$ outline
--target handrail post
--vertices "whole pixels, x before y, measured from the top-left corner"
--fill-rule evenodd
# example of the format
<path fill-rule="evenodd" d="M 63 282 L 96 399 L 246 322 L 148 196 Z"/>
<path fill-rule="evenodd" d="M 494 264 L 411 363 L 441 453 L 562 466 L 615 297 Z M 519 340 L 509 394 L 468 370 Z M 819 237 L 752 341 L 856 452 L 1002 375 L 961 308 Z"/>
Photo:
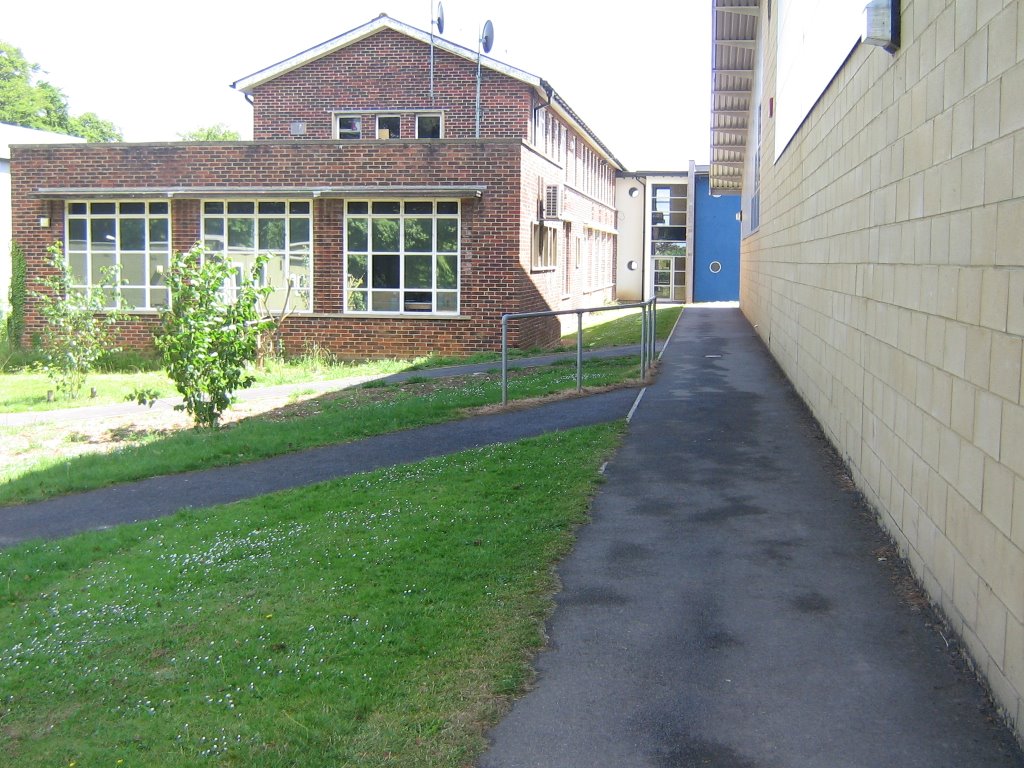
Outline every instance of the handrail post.
<path fill-rule="evenodd" d="M 501 377 L 502 406 L 507 405 L 508 399 L 508 372 L 507 368 L 508 362 L 508 348 L 507 344 L 508 324 L 508 314 L 503 314 L 501 319 L 502 331 L 502 354 Z"/>
<path fill-rule="evenodd" d="M 582 374 L 583 356 L 583 336 L 582 311 L 576 311 L 577 321 L 576 380 L 576 388 L 577 392 L 581 392 L 583 378 Z"/>
<path fill-rule="evenodd" d="M 648 325 L 649 319 L 647 313 L 647 303 L 645 302 L 641 308 L 641 328 L 640 351 L 640 367 L 641 381 L 645 380 L 647 369 L 647 347 Z"/>
<path fill-rule="evenodd" d="M 656 356 L 657 348 L 656 342 L 657 340 L 657 297 L 656 295 L 652 297 L 651 304 L 651 310 L 652 328 L 650 338 L 650 352 L 649 359 L 652 364 Z"/>

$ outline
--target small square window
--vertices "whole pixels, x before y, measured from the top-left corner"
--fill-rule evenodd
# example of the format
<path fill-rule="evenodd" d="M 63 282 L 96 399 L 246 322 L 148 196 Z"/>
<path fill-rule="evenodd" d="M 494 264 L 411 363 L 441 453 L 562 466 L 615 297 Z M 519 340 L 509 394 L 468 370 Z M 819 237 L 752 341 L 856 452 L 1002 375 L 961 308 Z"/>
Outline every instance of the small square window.
<path fill-rule="evenodd" d="M 396 139 L 401 138 L 401 120 L 400 116 L 377 116 L 377 139 Z"/>
<path fill-rule="evenodd" d="M 416 137 L 420 139 L 437 139 L 441 138 L 441 115 L 437 114 L 425 114 L 416 116 Z"/>
<path fill-rule="evenodd" d="M 361 118 L 358 116 L 339 116 L 337 119 L 337 139 L 356 140 L 361 138 Z"/>

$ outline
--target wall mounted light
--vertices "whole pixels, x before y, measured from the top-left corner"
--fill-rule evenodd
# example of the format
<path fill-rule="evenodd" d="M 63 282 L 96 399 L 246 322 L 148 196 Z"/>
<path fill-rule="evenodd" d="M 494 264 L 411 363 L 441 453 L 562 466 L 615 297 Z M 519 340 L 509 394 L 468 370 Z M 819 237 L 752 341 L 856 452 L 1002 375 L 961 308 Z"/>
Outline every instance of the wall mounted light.
<path fill-rule="evenodd" d="M 39 228 L 50 228 L 50 218 L 47 216 L 40 216 L 38 222 L 39 220 Z"/>

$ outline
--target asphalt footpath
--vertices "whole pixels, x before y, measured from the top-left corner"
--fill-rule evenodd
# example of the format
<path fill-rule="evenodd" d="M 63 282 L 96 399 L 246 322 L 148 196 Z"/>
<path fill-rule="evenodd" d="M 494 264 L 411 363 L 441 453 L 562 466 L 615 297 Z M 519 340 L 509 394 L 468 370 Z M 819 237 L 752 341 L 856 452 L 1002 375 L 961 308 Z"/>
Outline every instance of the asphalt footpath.
<path fill-rule="evenodd" d="M 478 768 L 880 768 L 1021 768 L 1024 758 L 1009 730 L 999 722 L 984 692 L 905 573 L 811 416 L 738 309 L 687 308 L 665 352 L 656 383 L 645 391 L 622 447 L 606 469 L 606 480 L 572 552 L 557 570 L 563 586 L 548 626 L 549 648 L 537 658 L 535 686 L 490 733 L 491 745 Z"/>

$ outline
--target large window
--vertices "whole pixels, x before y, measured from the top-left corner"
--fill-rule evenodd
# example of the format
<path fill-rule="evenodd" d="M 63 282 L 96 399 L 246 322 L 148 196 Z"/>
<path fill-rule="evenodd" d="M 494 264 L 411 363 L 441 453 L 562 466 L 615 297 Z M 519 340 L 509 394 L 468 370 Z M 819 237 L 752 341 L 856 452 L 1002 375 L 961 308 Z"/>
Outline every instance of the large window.
<path fill-rule="evenodd" d="M 265 254 L 270 257 L 259 276 L 260 285 L 274 288 L 267 301 L 268 309 L 280 310 L 286 307 L 294 311 L 312 311 L 312 217 L 310 201 L 249 200 L 245 201 L 204 201 L 202 211 L 204 245 L 208 252 L 220 254 L 231 261 L 236 270 L 235 284 L 239 283 L 243 276 L 251 273 L 257 254 Z M 225 289 L 229 298 L 234 286 L 226 284 Z"/>
<path fill-rule="evenodd" d="M 350 312 L 457 314 L 459 310 L 459 252 L 460 234 L 459 203 L 455 201 L 348 201 L 346 208 L 346 238 L 345 308 Z"/>
<path fill-rule="evenodd" d="M 554 269 L 558 262 L 558 244 L 561 233 L 560 227 L 556 223 L 536 222 L 532 224 L 531 268 L 535 270 L 543 270 Z"/>
<path fill-rule="evenodd" d="M 74 201 L 67 203 L 65 250 L 70 269 L 72 289 L 85 292 L 97 289 L 111 277 L 118 287 L 110 296 L 110 306 L 139 309 L 167 307 L 168 297 L 165 279 L 170 257 L 170 217 L 168 201 Z"/>

